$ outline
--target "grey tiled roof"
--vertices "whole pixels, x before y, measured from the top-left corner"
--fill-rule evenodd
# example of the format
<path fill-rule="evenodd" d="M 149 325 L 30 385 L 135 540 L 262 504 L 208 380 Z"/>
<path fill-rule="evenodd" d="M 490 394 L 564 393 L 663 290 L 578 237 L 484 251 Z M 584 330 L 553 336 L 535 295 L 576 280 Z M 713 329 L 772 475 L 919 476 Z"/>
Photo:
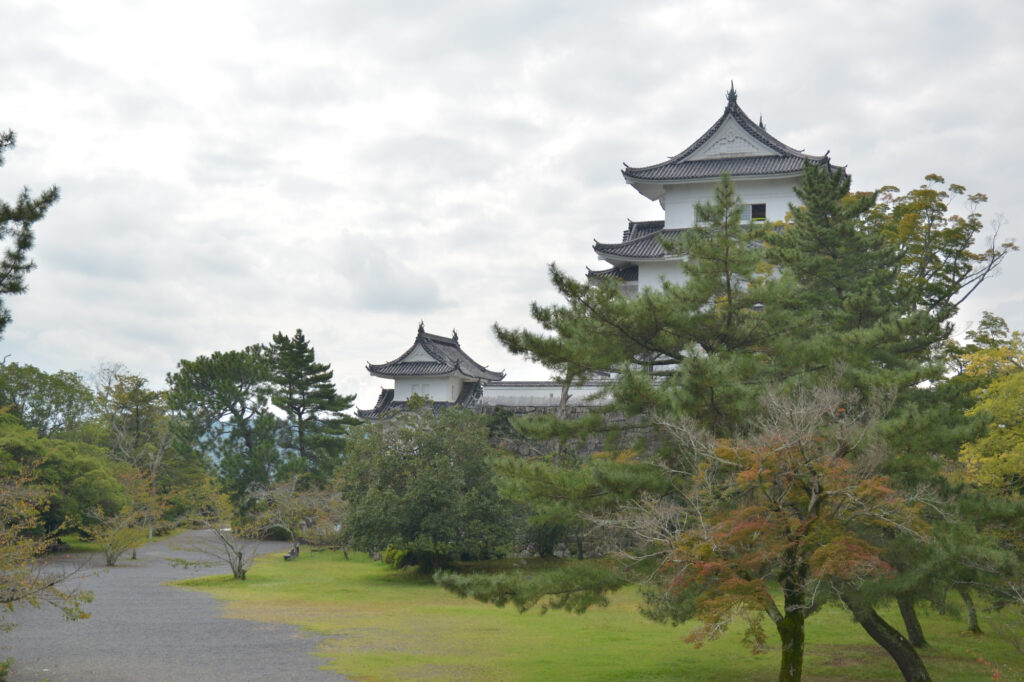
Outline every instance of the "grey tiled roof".
<path fill-rule="evenodd" d="M 627 181 L 677 181 L 718 178 L 725 172 L 733 176 L 759 176 L 788 175 L 801 172 L 806 161 L 819 166 L 829 163 L 828 154 L 821 156 L 812 156 L 790 147 L 772 136 L 760 125 L 752 121 L 738 105 L 734 98 L 730 98 L 723 114 L 706 132 L 685 150 L 664 162 L 644 167 L 626 167 L 622 172 Z M 773 151 L 778 155 L 736 156 L 737 157 L 692 160 L 688 158 L 700 149 L 731 118 L 754 139 Z"/>
<path fill-rule="evenodd" d="M 623 233 L 623 242 L 651 234 L 664 229 L 665 221 L 663 220 L 643 221 L 638 222 L 630 220 L 627 228 Z"/>
<path fill-rule="evenodd" d="M 504 377 L 504 373 L 490 370 L 471 359 L 459 346 L 457 333 L 450 338 L 425 332 L 421 323 L 414 344 L 398 358 L 389 362 L 378 364 L 367 363 L 367 369 L 372 375 L 384 378 L 399 377 L 461 375 L 475 379 L 498 381 Z M 405 360 L 418 347 L 422 348 L 433 361 L 421 360 Z"/>
<path fill-rule="evenodd" d="M 627 178 L 642 180 L 665 180 L 669 181 L 689 179 L 717 178 L 726 173 L 733 177 L 759 175 L 793 174 L 803 172 L 805 158 L 796 157 L 758 156 L 732 158 L 672 161 L 645 169 L 627 169 L 623 171 Z M 825 161 L 806 159 L 817 165 L 825 163 Z"/>
<path fill-rule="evenodd" d="M 595 243 L 593 248 L 599 256 L 604 257 L 639 259 L 656 259 L 663 258 L 668 255 L 663 245 L 664 240 L 670 240 L 678 236 L 683 231 L 680 229 L 663 229 L 648 233 L 636 238 L 627 240 L 617 244 L 613 243 Z"/>
<path fill-rule="evenodd" d="M 382 390 L 374 407 L 368 410 L 356 409 L 356 416 L 361 419 L 373 419 L 388 412 L 388 407 L 393 403 L 394 393 L 394 389 L 388 389 L 386 388 Z"/>
<path fill-rule="evenodd" d="M 638 267 L 634 265 L 624 267 L 616 266 L 607 269 L 599 270 L 591 270 L 588 266 L 587 271 L 587 278 L 591 281 L 609 279 L 616 279 L 628 282 L 634 282 L 638 280 Z"/>

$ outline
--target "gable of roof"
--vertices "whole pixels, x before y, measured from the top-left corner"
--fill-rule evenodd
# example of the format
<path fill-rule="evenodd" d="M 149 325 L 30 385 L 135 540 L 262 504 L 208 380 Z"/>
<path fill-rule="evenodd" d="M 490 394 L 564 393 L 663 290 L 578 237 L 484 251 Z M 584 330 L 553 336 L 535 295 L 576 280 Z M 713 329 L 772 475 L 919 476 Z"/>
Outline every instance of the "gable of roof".
<path fill-rule="evenodd" d="M 463 351 L 459 345 L 457 333 L 453 332 L 452 337 L 448 337 L 427 333 L 421 323 L 415 340 L 412 346 L 397 358 L 389 362 L 378 364 L 367 363 L 367 369 L 371 375 L 383 378 L 407 377 L 442 376 L 458 375 L 470 379 L 492 381 L 499 381 L 505 376 L 503 372 L 490 370 L 476 362 Z"/>
<path fill-rule="evenodd" d="M 723 114 L 710 128 L 686 149 L 661 163 L 640 167 L 626 166 L 622 172 L 626 181 L 635 186 L 648 183 L 669 184 L 718 178 L 725 172 L 735 177 L 799 175 L 806 164 L 823 165 L 829 164 L 828 152 L 821 156 L 813 156 L 788 146 L 768 133 L 764 126 L 751 120 L 739 106 L 732 89 Z"/>

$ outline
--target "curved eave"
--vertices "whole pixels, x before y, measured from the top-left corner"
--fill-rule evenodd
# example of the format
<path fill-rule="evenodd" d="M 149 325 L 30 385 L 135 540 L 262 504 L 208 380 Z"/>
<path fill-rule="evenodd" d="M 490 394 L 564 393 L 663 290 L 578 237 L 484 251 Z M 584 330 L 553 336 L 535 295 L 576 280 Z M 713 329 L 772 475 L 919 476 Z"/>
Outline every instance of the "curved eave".
<path fill-rule="evenodd" d="M 408 379 L 441 378 L 458 377 L 468 381 L 501 381 L 505 376 L 504 372 L 495 372 L 485 369 L 481 376 L 472 375 L 457 369 L 452 369 L 442 372 L 426 372 L 418 373 L 384 372 L 376 371 L 368 367 L 368 372 L 375 377 L 385 379 L 401 380 Z"/>
<path fill-rule="evenodd" d="M 597 251 L 597 255 L 600 259 L 617 266 L 645 263 L 679 261 L 683 260 L 683 257 L 669 255 L 645 257 L 628 256 L 613 254 L 605 254 Z"/>
<path fill-rule="evenodd" d="M 653 179 L 635 178 L 627 175 L 627 170 L 622 170 L 625 181 L 644 196 L 653 201 L 662 199 L 666 193 L 668 187 L 675 186 L 715 183 L 719 181 L 722 175 L 710 175 L 694 178 L 668 179 Z M 794 179 L 800 179 L 803 175 L 803 170 L 776 173 L 729 175 L 734 182 L 741 182 L 749 180 Z"/>

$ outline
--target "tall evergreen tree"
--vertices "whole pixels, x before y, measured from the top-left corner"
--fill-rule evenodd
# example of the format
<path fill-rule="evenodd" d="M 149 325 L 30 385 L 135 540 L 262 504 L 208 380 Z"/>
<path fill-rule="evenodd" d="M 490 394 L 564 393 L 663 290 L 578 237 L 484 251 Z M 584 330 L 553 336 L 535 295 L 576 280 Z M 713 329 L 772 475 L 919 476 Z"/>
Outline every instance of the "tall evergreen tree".
<path fill-rule="evenodd" d="M 26 187 L 13 205 L 0 200 L 0 243 L 7 242 L 0 264 L 0 296 L 24 293 L 26 289 L 25 276 L 35 268 L 35 263 L 29 258 L 28 254 L 34 243 L 33 227 L 59 198 L 59 189 L 54 185 L 34 198 Z M 13 131 L 0 131 L 0 166 L 4 166 L 4 154 L 15 146 L 16 137 Z M 10 312 L 0 297 L 0 337 L 11 319 Z"/>
<path fill-rule="evenodd" d="M 339 462 L 347 427 L 358 423 L 357 419 L 345 413 L 353 404 L 355 395 L 339 396 L 333 382 L 333 374 L 329 364 L 316 362 L 314 349 L 310 346 L 301 329 L 297 329 L 293 338 L 281 333 L 275 334 L 269 350 L 272 404 L 286 413 L 286 427 L 283 431 L 283 445 L 293 455 L 284 466 L 289 472 L 299 474 L 306 482 L 319 483 L 325 482 Z"/>

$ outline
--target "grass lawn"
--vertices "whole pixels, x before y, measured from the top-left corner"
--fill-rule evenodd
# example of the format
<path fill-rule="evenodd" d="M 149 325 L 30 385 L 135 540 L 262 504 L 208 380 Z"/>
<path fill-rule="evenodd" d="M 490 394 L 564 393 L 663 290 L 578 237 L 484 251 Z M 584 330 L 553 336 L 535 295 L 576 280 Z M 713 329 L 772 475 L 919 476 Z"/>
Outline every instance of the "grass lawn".
<path fill-rule="evenodd" d="M 104 550 L 100 543 L 83 539 L 78 532 L 71 532 L 58 536 L 62 544 L 59 551 L 65 553 L 102 553 Z M 146 543 L 169 538 L 181 533 L 182 529 L 175 529 L 170 532 L 151 538 L 147 538 Z M 126 554 L 130 557 L 131 549 Z"/>
<path fill-rule="evenodd" d="M 101 553 L 103 550 L 99 543 L 84 540 L 76 531 L 59 536 L 61 542 L 60 551 L 77 553 L 82 552 L 86 552 Z"/>
<path fill-rule="evenodd" d="M 630 589 L 614 596 L 610 606 L 578 616 L 561 612 L 519 614 L 515 609 L 494 607 L 451 595 L 420 575 L 394 571 L 357 553 L 348 562 L 338 552 L 303 553 L 296 562 L 283 562 L 278 554 L 261 558 L 243 582 L 220 576 L 179 581 L 175 585 L 206 592 L 226 602 L 226 616 L 260 621 L 290 623 L 325 637 L 318 650 L 328 668 L 359 680 L 777 680 L 778 650 L 755 656 L 741 642 L 739 629 L 697 650 L 683 640 L 689 630 L 653 623 L 637 614 L 637 593 Z M 825 681 L 902 680 L 892 660 L 841 610 L 828 607 L 808 621 L 804 679 Z M 1000 680 L 1024 679 L 1024 661 L 1007 642 L 991 634 L 976 636 L 963 633 L 964 620 L 923 612 L 924 629 L 931 645 L 923 654 L 935 682 L 993 680 L 993 668 L 975 659 L 979 656 L 1000 667 Z M 995 614 L 982 613 L 982 628 L 993 629 Z M 885 612 L 891 623 L 896 613 Z"/>

